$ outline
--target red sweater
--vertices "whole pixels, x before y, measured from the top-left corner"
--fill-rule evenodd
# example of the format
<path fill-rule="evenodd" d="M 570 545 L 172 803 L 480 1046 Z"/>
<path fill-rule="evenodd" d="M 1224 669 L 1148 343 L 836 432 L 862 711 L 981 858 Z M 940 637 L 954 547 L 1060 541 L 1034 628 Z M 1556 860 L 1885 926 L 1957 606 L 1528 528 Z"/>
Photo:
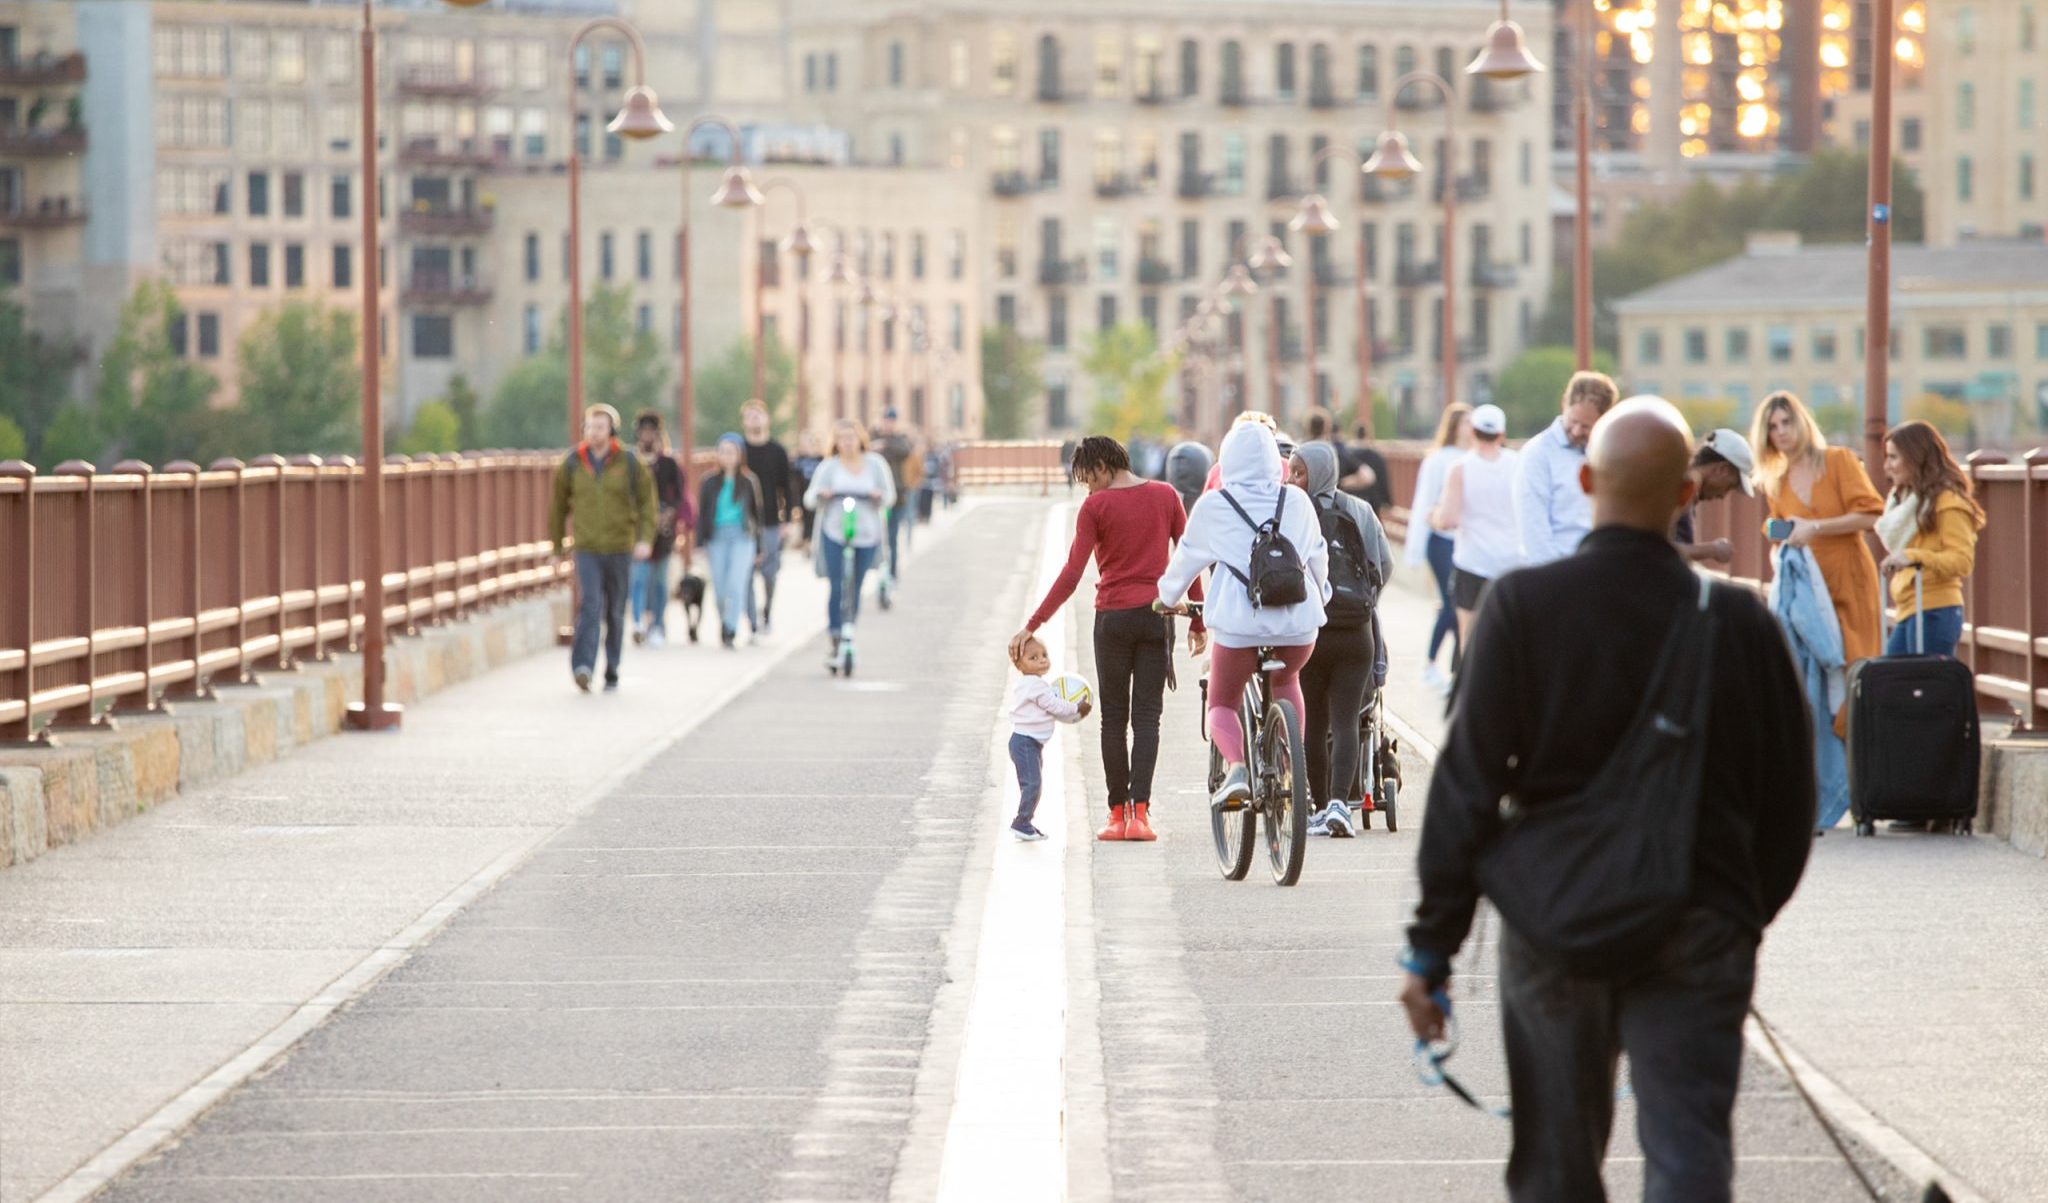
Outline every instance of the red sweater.
<path fill-rule="evenodd" d="M 1089 495 L 1081 506 L 1067 562 L 1027 627 L 1035 632 L 1072 596 L 1092 553 L 1099 573 L 1095 604 L 1099 612 L 1147 607 L 1158 597 L 1158 581 L 1163 576 L 1174 546 L 1185 530 L 1186 517 L 1178 491 L 1162 482 L 1144 482 L 1134 487 L 1104 489 Z M 1199 579 L 1189 592 L 1198 601 L 1202 596 Z"/>

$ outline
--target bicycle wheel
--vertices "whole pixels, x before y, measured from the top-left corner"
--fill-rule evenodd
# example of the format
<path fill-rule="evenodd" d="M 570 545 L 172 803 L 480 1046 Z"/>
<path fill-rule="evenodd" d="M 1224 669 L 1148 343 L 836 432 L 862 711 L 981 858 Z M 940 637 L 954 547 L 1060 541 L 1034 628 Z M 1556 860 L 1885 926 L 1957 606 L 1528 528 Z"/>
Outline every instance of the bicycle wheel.
<path fill-rule="evenodd" d="M 1275 700 L 1267 713 L 1262 736 L 1260 775 L 1256 778 L 1261 808 L 1267 812 L 1266 844 L 1276 885 L 1291 886 L 1299 881 L 1305 853 L 1308 815 L 1310 807 L 1306 779 L 1306 759 L 1300 720 L 1290 702 Z"/>
<path fill-rule="evenodd" d="M 1256 808 L 1248 803 L 1235 812 L 1221 809 L 1211 802 L 1212 827 L 1218 866 L 1225 880 L 1240 881 L 1247 875 L 1251 861 L 1255 834 Z M 1222 759 L 1212 742 L 1209 749 L 1209 788 L 1212 795 L 1222 784 L 1224 768 Z"/>

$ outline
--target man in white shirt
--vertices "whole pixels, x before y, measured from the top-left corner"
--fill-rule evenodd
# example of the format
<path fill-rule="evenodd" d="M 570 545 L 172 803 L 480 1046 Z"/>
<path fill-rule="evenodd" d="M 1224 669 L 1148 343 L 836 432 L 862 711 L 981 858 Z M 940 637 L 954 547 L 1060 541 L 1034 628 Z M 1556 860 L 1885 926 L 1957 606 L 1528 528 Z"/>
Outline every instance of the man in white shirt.
<path fill-rule="evenodd" d="M 1524 565 L 1536 566 L 1572 555 L 1592 526 L 1593 511 L 1590 497 L 1582 489 L 1579 477 L 1592 427 L 1619 399 L 1614 380 L 1599 372 L 1582 371 L 1573 375 L 1564 393 L 1560 417 L 1522 447 L 1514 484 L 1515 509 Z"/>

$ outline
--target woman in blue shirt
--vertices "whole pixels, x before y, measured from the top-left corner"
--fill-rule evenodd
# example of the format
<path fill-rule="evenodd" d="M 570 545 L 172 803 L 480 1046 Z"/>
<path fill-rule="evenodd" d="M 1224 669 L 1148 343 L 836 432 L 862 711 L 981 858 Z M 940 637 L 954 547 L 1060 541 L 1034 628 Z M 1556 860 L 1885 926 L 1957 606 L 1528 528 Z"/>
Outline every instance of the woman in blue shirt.
<path fill-rule="evenodd" d="M 745 441 L 736 433 L 726 433 L 717 443 L 717 470 L 701 483 L 697 509 L 698 543 L 706 551 L 720 620 L 722 645 L 730 651 L 736 646 L 737 624 L 745 614 L 752 573 L 760 552 L 762 501 L 758 481 L 744 464 Z"/>

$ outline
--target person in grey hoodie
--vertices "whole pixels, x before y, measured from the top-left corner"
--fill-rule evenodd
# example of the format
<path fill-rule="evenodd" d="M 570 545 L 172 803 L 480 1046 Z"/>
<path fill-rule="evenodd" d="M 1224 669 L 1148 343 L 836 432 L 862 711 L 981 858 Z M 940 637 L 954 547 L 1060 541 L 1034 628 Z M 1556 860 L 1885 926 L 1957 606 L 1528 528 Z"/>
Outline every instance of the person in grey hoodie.
<path fill-rule="evenodd" d="M 1325 441 L 1298 446 L 1290 460 L 1290 481 L 1312 497 L 1328 543 L 1332 597 L 1312 655 L 1300 675 L 1305 702 L 1304 727 L 1310 790 L 1319 809 L 1312 819 L 1310 833 L 1343 838 L 1354 836 L 1353 812 L 1367 806 L 1365 797 L 1352 791 L 1359 774 L 1361 752 L 1359 715 L 1375 680 L 1375 666 L 1381 656 L 1374 607 L 1379 589 L 1390 577 L 1394 561 L 1381 524 L 1369 504 L 1339 488 L 1340 458 L 1335 448 Z"/>

